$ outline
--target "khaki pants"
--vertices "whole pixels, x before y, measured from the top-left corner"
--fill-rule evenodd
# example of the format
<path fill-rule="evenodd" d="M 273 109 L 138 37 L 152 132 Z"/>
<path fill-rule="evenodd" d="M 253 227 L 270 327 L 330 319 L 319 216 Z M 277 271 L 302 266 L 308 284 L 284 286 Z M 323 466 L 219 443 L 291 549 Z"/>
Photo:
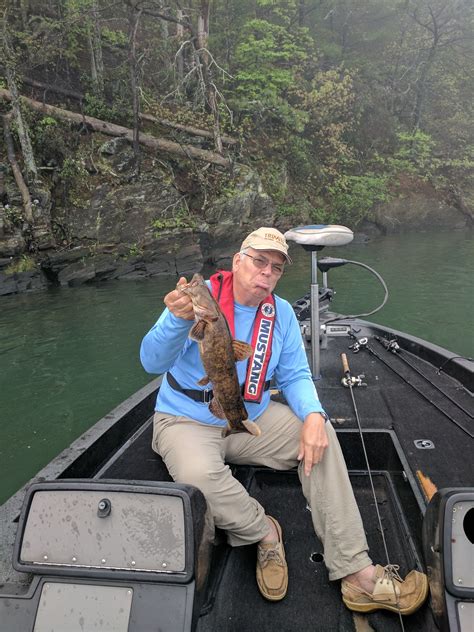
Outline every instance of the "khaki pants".
<path fill-rule="evenodd" d="M 226 531 L 230 545 L 239 546 L 258 542 L 269 532 L 264 509 L 232 475 L 227 463 L 264 466 L 280 470 L 290 469 L 298 465 L 297 457 L 302 423 L 287 406 L 272 401 L 258 420 L 262 433 L 259 438 L 245 433 L 234 434 L 222 439 L 220 427 L 204 425 L 185 417 L 156 412 L 154 418 L 153 448 L 163 459 L 171 475 L 176 482 L 192 484 L 204 493 L 214 525 Z M 325 561 L 331 580 L 340 579 L 371 564 L 364 530 L 336 433 L 331 424 L 326 423 L 329 444 L 321 462 L 313 466 L 310 476 L 305 476 L 300 464 L 299 474 L 303 492 L 310 506 L 315 532 L 323 544 Z"/>

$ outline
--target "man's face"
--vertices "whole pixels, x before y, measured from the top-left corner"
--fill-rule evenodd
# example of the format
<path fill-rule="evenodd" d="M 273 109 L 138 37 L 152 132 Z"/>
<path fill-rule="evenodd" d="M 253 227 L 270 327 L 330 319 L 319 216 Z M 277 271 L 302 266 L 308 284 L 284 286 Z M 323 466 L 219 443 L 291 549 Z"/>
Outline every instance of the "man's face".
<path fill-rule="evenodd" d="M 247 248 L 247 254 L 241 253 L 234 255 L 233 262 L 234 282 L 233 280 L 234 298 L 238 303 L 249 306 L 258 306 L 262 300 L 272 292 L 281 276 L 281 272 L 284 268 L 285 258 L 280 252 L 269 250 L 256 250 L 252 248 Z M 263 260 L 267 260 L 268 263 L 262 267 Z"/>

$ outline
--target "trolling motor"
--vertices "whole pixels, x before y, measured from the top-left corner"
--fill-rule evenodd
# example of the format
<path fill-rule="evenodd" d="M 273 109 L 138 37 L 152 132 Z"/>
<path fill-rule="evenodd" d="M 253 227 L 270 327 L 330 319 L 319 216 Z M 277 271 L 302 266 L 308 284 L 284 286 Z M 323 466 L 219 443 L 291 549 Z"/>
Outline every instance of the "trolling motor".
<path fill-rule="evenodd" d="M 353 239 L 353 233 L 349 228 L 339 225 L 307 225 L 288 230 L 285 234 L 286 239 L 302 245 L 304 249 L 311 252 L 312 261 L 311 272 L 311 289 L 310 293 L 311 301 L 310 313 L 311 333 L 311 367 L 314 381 L 320 379 L 320 330 L 319 307 L 319 289 L 317 275 L 318 264 L 317 253 L 326 246 L 341 246 L 350 243 Z M 328 261 L 323 271 L 323 282 L 327 287 L 327 273 L 330 268 L 345 264 L 345 260 L 332 260 L 339 263 L 332 265 Z"/>
<path fill-rule="evenodd" d="M 365 317 L 376 313 L 386 304 L 389 294 L 385 281 L 374 269 L 363 263 L 342 258 L 324 257 L 318 261 L 317 254 L 324 246 L 338 246 L 345 245 L 351 242 L 353 238 L 353 232 L 344 226 L 336 225 L 312 225 L 298 227 L 285 232 L 286 239 L 300 244 L 305 249 L 311 251 L 312 257 L 312 268 L 311 293 L 293 305 L 297 318 L 301 321 L 310 316 L 311 336 L 311 367 L 314 381 L 320 379 L 320 349 L 326 346 L 328 336 L 348 335 L 351 325 L 333 325 L 335 321 Z M 320 305 L 319 288 L 317 278 L 317 269 L 321 269 L 323 281 L 323 298 L 331 299 L 334 293 L 327 285 L 327 274 L 330 269 L 342 266 L 349 263 L 367 269 L 378 279 L 384 290 L 384 297 L 381 303 L 374 309 L 359 314 L 341 315 L 326 319 L 322 327 L 320 325 Z"/>

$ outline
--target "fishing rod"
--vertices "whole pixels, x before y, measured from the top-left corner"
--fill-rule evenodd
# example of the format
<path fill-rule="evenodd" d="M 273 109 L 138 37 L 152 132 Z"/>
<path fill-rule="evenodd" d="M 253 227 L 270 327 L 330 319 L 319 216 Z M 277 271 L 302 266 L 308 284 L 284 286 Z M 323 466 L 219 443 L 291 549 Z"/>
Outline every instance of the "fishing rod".
<path fill-rule="evenodd" d="M 368 338 L 357 339 L 355 335 L 351 333 L 350 336 L 357 341 L 351 347 L 355 353 L 362 349 L 367 349 L 369 353 L 379 360 L 419 394 L 440 412 L 452 423 L 465 433 L 471 438 L 474 438 L 474 434 L 464 427 L 461 423 L 457 421 L 447 413 L 435 402 L 426 395 L 426 394 L 381 357 L 375 350 L 368 345 Z"/>
<path fill-rule="evenodd" d="M 388 567 L 387 567 L 389 576 L 392 582 L 394 593 L 396 597 L 396 603 L 402 632 L 405 630 L 400 609 L 399 597 L 397 593 L 394 578 L 393 571 L 396 572 L 395 568 L 391 563 L 381 518 L 371 470 L 361 424 L 353 390 L 353 384 L 357 384 L 357 378 L 352 376 L 346 354 L 342 352 L 341 357 L 344 376 L 344 383 L 349 389 L 352 401 L 355 417 L 357 424 L 362 445 L 364 456 L 368 474 L 378 522 Z"/>
<path fill-rule="evenodd" d="M 393 353 L 409 366 L 432 386 L 467 415 L 472 419 L 474 419 L 474 415 L 460 404 L 453 398 L 436 384 L 419 369 L 399 352 L 403 351 L 398 344 L 397 339 L 388 340 L 377 336 L 373 337 L 388 351 Z"/>

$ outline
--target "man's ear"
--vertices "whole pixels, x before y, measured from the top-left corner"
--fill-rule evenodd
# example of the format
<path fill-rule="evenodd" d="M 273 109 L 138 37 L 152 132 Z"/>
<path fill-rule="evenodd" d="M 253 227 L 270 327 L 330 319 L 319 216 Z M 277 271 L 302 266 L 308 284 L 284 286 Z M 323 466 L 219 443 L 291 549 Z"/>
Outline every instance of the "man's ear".
<path fill-rule="evenodd" d="M 232 270 L 234 271 L 240 262 L 241 260 L 241 256 L 239 252 L 238 252 L 234 254 L 232 262 Z"/>

